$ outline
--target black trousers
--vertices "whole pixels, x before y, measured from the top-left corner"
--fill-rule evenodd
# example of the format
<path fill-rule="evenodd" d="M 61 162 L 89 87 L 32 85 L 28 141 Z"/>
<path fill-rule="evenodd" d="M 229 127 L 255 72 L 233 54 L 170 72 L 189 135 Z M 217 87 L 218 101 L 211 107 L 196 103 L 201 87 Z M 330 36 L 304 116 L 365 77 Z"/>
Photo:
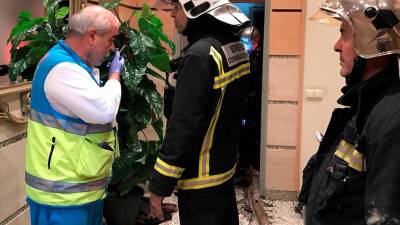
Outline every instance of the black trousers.
<path fill-rule="evenodd" d="M 236 202 L 235 194 L 233 184 L 232 187 L 228 190 L 217 195 L 207 196 L 199 197 L 201 196 L 178 195 L 178 200 L 180 223 L 182 225 L 239 225 L 238 212 Z"/>

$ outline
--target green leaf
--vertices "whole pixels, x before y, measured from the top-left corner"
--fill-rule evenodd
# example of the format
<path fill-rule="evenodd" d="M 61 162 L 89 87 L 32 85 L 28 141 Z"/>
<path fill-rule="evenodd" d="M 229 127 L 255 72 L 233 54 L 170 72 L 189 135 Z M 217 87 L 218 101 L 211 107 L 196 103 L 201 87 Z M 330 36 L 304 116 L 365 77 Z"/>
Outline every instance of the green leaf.
<path fill-rule="evenodd" d="M 22 11 L 19 15 L 19 20 L 18 20 L 19 22 L 24 21 L 29 21 L 32 15 L 31 12 L 27 11 Z"/>
<path fill-rule="evenodd" d="M 138 21 L 139 28 L 141 32 L 148 36 L 152 38 L 156 45 L 159 47 L 161 46 L 160 40 L 164 42 L 170 47 L 174 54 L 176 48 L 174 43 L 163 33 L 162 28 L 163 24 L 162 24 L 161 20 L 154 15 L 152 15 L 152 16 L 146 19 L 147 18 L 140 18 Z"/>
<path fill-rule="evenodd" d="M 153 12 L 149 6 L 148 4 L 144 4 L 142 7 L 142 17 L 146 19 L 146 18 L 150 18 L 153 14 Z"/>
<path fill-rule="evenodd" d="M 18 50 L 20 51 L 17 53 L 19 54 L 23 54 L 24 56 L 23 58 L 19 58 L 19 56 L 17 60 L 12 60 L 9 65 L 8 75 L 9 75 L 10 80 L 15 81 L 18 75 L 19 75 L 25 70 L 27 69 L 33 60 L 32 48 L 28 46 L 26 46 Z M 18 56 L 13 56 L 16 57 Z"/>
<path fill-rule="evenodd" d="M 111 2 L 101 2 L 101 4 L 100 5 L 107 9 L 113 9 L 119 5 L 121 1 L 122 0 L 114 0 Z"/>
<path fill-rule="evenodd" d="M 134 105 L 135 109 L 134 113 L 130 113 L 130 116 L 136 121 L 137 121 L 139 126 L 138 126 L 135 134 L 146 127 L 146 125 L 150 125 L 152 122 L 152 118 L 151 114 L 150 107 L 149 103 L 142 97 L 137 97 Z"/>
<path fill-rule="evenodd" d="M 44 6 L 47 10 L 50 9 L 54 9 L 54 7 L 62 0 L 43 0 L 43 4 Z"/>
<path fill-rule="evenodd" d="M 46 53 L 50 48 L 50 46 L 53 44 L 50 42 L 46 42 L 36 41 L 32 41 L 29 46 L 33 47 L 32 48 L 32 59 L 31 64 L 36 65 L 39 61 Z"/>
<path fill-rule="evenodd" d="M 149 67 L 147 67 L 146 74 L 147 74 L 153 77 L 160 79 L 165 82 L 166 80 L 166 78 L 160 74 Z"/>
<path fill-rule="evenodd" d="M 141 82 L 139 86 L 135 88 L 136 92 L 140 95 L 145 98 L 145 100 L 149 103 L 152 110 L 157 119 L 161 117 L 162 117 L 163 103 L 163 99 L 160 94 L 156 91 L 156 87 L 154 83 L 146 77 L 144 77 Z"/>
<path fill-rule="evenodd" d="M 158 69 L 164 72 L 166 72 L 170 71 L 170 67 L 169 63 L 170 61 L 169 56 L 164 50 L 160 49 L 153 49 L 155 50 L 150 50 L 146 53 L 149 58 L 150 63 Z"/>
<path fill-rule="evenodd" d="M 57 20 L 64 19 L 69 12 L 69 7 L 64 7 L 60 8 L 60 9 L 56 11 L 55 16 L 55 17 Z"/>
<path fill-rule="evenodd" d="M 12 30 L 7 41 L 7 43 L 14 40 L 19 40 L 18 45 L 20 41 L 24 40 L 25 36 L 30 33 L 34 31 L 41 25 L 46 21 L 43 17 L 35 18 L 31 20 L 29 18 L 25 17 L 26 15 L 22 17 L 25 19 L 19 21 L 15 27 L 14 26 Z"/>
<path fill-rule="evenodd" d="M 131 62 L 127 61 L 126 61 L 125 65 L 125 69 L 122 74 L 124 84 L 125 84 L 128 89 L 129 90 L 133 90 L 132 88 L 138 85 L 141 81 L 143 77 L 146 73 L 146 67 L 143 67 L 143 65 L 136 65 Z"/>
<path fill-rule="evenodd" d="M 143 45 L 148 48 L 156 48 L 156 45 L 154 43 L 153 39 L 152 39 L 149 37 L 145 35 L 141 35 L 140 37 L 141 37 Z"/>

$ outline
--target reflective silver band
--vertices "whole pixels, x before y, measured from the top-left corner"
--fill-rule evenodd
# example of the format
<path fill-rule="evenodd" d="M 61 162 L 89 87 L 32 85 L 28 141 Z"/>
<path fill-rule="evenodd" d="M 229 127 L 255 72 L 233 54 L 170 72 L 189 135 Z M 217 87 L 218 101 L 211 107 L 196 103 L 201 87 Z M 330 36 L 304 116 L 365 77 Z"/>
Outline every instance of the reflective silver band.
<path fill-rule="evenodd" d="M 34 109 L 31 109 L 30 112 L 29 116 L 31 120 L 42 124 L 48 127 L 65 130 L 67 132 L 78 135 L 83 135 L 97 133 L 101 133 L 108 132 L 112 130 L 112 125 L 111 123 L 103 124 L 88 124 L 76 123 L 71 121 L 67 121 L 63 119 L 57 118 L 51 115 L 42 113 L 39 112 Z"/>
<path fill-rule="evenodd" d="M 25 180 L 26 184 L 33 188 L 46 192 L 57 193 L 73 193 L 86 192 L 98 190 L 106 188 L 111 178 L 112 177 L 106 177 L 102 179 L 95 181 L 84 183 L 71 183 L 56 181 L 52 181 L 44 179 L 37 177 L 25 172 Z"/>

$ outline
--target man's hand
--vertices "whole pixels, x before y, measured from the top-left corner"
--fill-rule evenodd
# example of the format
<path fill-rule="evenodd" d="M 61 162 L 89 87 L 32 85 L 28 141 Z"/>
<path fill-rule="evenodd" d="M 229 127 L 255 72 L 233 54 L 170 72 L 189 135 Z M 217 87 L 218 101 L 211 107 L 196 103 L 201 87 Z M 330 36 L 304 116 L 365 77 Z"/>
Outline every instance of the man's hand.
<path fill-rule="evenodd" d="M 164 197 L 157 195 L 153 193 L 151 193 L 150 200 L 150 211 L 149 216 L 151 217 L 155 217 L 162 221 L 164 220 L 164 214 L 162 208 L 162 204 Z"/>
<path fill-rule="evenodd" d="M 114 73 L 120 73 L 121 71 L 124 67 L 124 58 L 120 56 L 120 51 L 115 51 L 115 56 L 110 65 L 109 71 L 109 75 L 113 74 Z"/>

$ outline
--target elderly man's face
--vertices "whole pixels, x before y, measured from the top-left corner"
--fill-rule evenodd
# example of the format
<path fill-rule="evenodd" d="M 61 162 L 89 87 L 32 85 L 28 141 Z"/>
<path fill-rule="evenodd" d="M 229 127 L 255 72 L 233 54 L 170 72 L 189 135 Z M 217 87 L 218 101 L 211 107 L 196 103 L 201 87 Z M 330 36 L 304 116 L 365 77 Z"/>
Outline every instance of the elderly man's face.
<path fill-rule="evenodd" d="M 184 13 L 183 9 L 181 5 L 178 1 L 174 1 L 172 4 L 172 7 L 171 16 L 174 20 L 175 28 L 176 28 L 178 33 L 181 34 L 186 28 L 188 21 L 188 19 Z"/>
<path fill-rule="evenodd" d="M 340 30 L 341 35 L 339 39 L 334 46 L 334 50 L 340 54 L 340 63 L 341 67 L 340 72 L 341 76 L 345 77 L 345 76 L 349 75 L 353 68 L 354 63 L 354 59 L 358 56 L 354 49 L 353 44 L 353 36 L 354 34 L 351 28 L 348 23 L 344 21 L 341 25 Z"/>
<path fill-rule="evenodd" d="M 89 61 L 92 66 L 97 66 L 101 65 L 105 58 L 109 53 L 115 49 L 114 43 L 114 39 L 116 35 L 117 35 L 119 31 L 119 26 L 114 23 L 108 32 L 104 34 L 95 34 L 96 36 L 95 42 L 93 46 Z"/>

